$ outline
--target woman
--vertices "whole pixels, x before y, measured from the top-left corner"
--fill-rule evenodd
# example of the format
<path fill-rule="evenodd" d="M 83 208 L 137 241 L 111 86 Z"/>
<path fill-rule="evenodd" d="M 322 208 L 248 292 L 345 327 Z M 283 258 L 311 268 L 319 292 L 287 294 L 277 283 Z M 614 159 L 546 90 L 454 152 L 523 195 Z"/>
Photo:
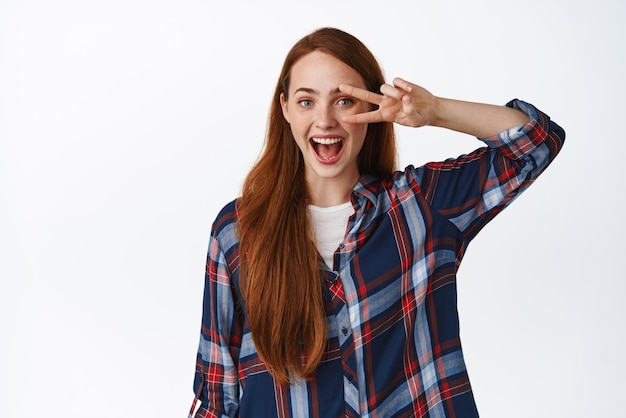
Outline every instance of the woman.
<path fill-rule="evenodd" d="M 213 225 L 208 255 L 201 337 L 194 385 L 196 417 L 359 417 L 478 417 L 462 354 L 456 307 L 456 271 L 469 242 L 482 227 L 531 184 L 557 154 L 564 139 L 564 131 L 534 106 L 515 100 L 503 107 L 438 98 L 419 86 L 398 78 L 386 85 L 376 59 L 359 40 L 337 29 L 323 28 L 301 39 L 287 55 L 271 106 L 265 149 L 244 183 L 242 197 L 224 207 Z M 486 146 L 457 159 L 394 171 L 396 155 L 393 122 L 408 126 L 439 126 L 483 138 Z"/>

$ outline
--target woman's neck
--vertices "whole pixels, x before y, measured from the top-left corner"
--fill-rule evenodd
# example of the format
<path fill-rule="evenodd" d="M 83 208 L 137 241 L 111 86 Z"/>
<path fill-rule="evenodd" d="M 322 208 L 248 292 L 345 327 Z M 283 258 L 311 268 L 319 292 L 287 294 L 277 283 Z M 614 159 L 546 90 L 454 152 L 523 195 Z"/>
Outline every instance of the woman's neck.
<path fill-rule="evenodd" d="M 350 201 L 350 197 L 353 189 L 358 180 L 358 176 L 356 179 L 347 181 L 346 180 L 330 179 L 318 179 L 315 181 L 307 181 L 308 203 L 320 207 L 327 207 L 336 206 L 344 203 Z"/>

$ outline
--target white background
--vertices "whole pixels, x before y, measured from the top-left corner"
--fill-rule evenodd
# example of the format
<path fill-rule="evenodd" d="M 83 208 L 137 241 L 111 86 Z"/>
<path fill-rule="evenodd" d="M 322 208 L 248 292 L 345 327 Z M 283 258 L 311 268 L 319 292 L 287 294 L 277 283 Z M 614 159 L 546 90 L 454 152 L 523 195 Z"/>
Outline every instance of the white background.
<path fill-rule="evenodd" d="M 441 96 L 503 104 L 515 96 L 534 103 L 567 130 L 568 138 L 561 155 L 528 192 L 485 228 L 470 247 L 459 273 L 459 306 L 466 361 L 482 417 L 615 417 L 623 415 L 624 339 L 624 233 L 623 175 L 624 51 L 626 4 L 622 1 L 403 1 L 229 2 L 154 0 L 79 1 L 3 0 L 0 4 L 0 417 L 183 417 L 189 410 L 200 321 L 205 256 L 211 222 L 223 204 L 237 196 L 244 176 L 261 150 L 268 107 L 284 55 L 298 38 L 321 26 L 337 26 L 361 38 L 381 61 L 388 79 L 401 75 Z M 402 166 L 459 155 L 480 145 L 475 139 L 432 128 L 398 130 Z"/>

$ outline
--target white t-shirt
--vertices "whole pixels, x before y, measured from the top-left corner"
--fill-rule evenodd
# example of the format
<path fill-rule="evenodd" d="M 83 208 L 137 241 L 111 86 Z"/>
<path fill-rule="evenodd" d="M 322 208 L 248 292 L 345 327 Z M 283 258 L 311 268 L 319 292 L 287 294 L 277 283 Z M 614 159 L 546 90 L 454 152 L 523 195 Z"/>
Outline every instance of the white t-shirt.
<path fill-rule="evenodd" d="M 316 240 L 318 250 L 328 267 L 333 268 L 333 256 L 339 245 L 345 237 L 348 219 L 355 212 L 350 201 L 340 205 L 324 208 L 312 205 L 307 206 Z"/>

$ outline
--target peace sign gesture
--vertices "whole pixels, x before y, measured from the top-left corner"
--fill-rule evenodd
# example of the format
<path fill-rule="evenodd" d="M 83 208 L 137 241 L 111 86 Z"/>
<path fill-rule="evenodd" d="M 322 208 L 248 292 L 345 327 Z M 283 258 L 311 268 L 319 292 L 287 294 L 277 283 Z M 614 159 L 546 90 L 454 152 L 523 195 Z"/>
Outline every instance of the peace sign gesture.
<path fill-rule="evenodd" d="M 345 84 L 339 86 L 340 91 L 351 96 L 378 106 L 377 110 L 346 116 L 342 119 L 348 123 L 361 123 L 394 122 L 405 126 L 418 127 L 433 123 L 438 104 L 437 98 L 424 88 L 406 81 L 400 78 L 394 78 L 393 85 L 385 84 L 381 86 L 381 94 L 374 93 L 364 89 Z"/>

